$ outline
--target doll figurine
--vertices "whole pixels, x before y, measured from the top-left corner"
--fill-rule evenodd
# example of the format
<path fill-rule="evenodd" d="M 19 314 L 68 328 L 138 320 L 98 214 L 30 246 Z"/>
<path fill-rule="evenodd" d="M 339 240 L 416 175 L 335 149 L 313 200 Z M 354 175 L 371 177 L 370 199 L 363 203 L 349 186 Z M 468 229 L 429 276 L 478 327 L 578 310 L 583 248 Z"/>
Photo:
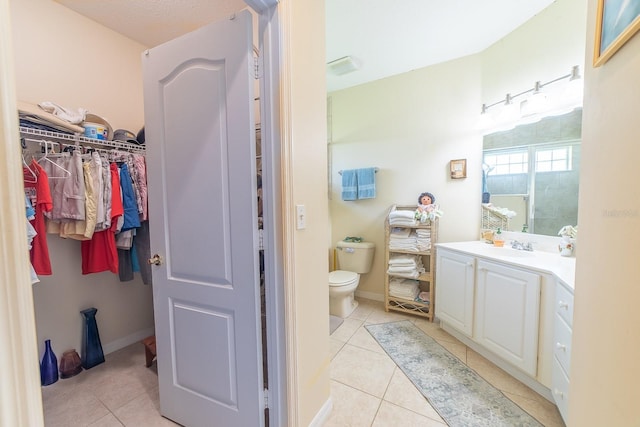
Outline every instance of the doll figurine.
<path fill-rule="evenodd" d="M 431 193 L 427 192 L 422 192 L 424 193 L 421 193 L 418 199 L 418 210 L 422 211 L 426 209 L 428 205 L 433 205 L 435 202 L 435 198 Z"/>
<path fill-rule="evenodd" d="M 435 197 L 430 192 L 424 192 L 419 195 L 418 201 L 418 206 L 415 212 L 415 219 L 422 223 L 424 223 L 429 220 L 433 220 L 441 215 L 441 213 L 438 209 L 437 205 L 435 205 Z"/>

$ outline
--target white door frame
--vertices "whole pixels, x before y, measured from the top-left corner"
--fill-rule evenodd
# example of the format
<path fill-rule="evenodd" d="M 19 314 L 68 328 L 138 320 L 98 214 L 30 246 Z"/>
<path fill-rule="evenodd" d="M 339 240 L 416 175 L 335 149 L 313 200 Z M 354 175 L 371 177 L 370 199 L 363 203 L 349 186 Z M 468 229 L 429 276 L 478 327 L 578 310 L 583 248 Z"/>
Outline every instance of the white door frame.
<path fill-rule="evenodd" d="M 16 209 L 24 197 L 23 179 L 20 158 L 18 118 L 15 88 L 12 33 L 8 0 L 0 0 L 0 183 L 0 200 L 6 202 L 0 204 L 0 231 L 3 241 L 0 249 L 0 348 L 4 349 L 0 361 L 0 371 L 2 375 L 0 382 L 0 426 L 37 426 L 44 424 L 40 385 L 37 341 L 27 242 L 26 237 L 26 219 L 24 210 Z M 13 200 L 17 203 L 5 203 Z"/>
<path fill-rule="evenodd" d="M 270 425 L 282 426 L 291 424 L 298 419 L 296 331 L 293 313 L 295 299 L 292 287 L 285 284 L 293 283 L 293 264 L 283 261 L 293 258 L 293 236 L 290 230 L 294 230 L 294 218 L 286 207 L 291 205 L 289 198 L 291 194 L 290 153 L 291 148 L 290 127 L 290 116 L 285 107 L 288 103 L 288 61 L 283 54 L 282 40 L 287 33 L 286 20 L 282 19 L 290 7 L 289 2 L 278 3 L 278 0 L 245 0 L 259 15 L 259 43 L 261 75 L 260 96 L 260 107 L 263 198 L 263 211 L 266 301 L 269 417 Z"/>

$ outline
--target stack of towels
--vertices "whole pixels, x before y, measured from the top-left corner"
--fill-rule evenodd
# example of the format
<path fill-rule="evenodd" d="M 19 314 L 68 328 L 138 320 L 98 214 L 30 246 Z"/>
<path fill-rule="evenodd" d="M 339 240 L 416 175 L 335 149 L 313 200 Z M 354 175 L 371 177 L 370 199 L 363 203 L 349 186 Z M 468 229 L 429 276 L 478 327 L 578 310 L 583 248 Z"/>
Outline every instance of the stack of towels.
<path fill-rule="evenodd" d="M 416 238 L 416 242 L 418 251 L 427 251 L 431 249 L 431 244 L 430 229 L 417 229 L 416 232 L 417 237 Z"/>
<path fill-rule="evenodd" d="M 401 298 L 410 300 L 414 300 L 419 296 L 420 292 L 418 281 L 414 280 L 398 278 L 392 278 L 389 283 L 389 295 L 396 298 Z"/>
<path fill-rule="evenodd" d="M 389 213 L 388 219 L 389 217 L 389 223 L 391 226 L 395 225 L 399 226 L 403 225 L 404 226 L 413 226 L 418 225 L 414 215 L 414 211 L 406 210 L 394 210 Z"/>
<path fill-rule="evenodd" d="M 395 227 L 390 230 L 389 241 L 389 250 L 392 251 L 396 250 L 409 251 L 418 251 L 417 244 L 417 236 L 414 230 L 406 228 L 399 228 Z"/>
<path fill-rule="evenodd" d="M 396 255 L 389 258 L 389 266 L 387 272 L 388 274 L 405 278 L 416 279 L 425 272 L 421 257 L 412 255 Z"/>

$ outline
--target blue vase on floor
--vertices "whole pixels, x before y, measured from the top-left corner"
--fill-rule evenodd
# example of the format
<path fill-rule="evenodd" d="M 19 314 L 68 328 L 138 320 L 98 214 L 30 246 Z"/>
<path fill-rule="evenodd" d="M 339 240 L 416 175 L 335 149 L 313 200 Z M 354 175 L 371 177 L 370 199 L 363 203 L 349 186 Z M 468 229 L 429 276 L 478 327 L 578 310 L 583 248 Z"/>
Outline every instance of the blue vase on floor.
<path fill-rule="evenodd" d="M 81 311 L 84 318 L 82 342 L 82 366 L 85 370 L 91 368 L 105 361 L 103 350 L 101 344 L 97 325 L 95 316 L 98 310 L 94 307 Z"/>
<path fill-rule="evenodd" d="M 55 383 L 59 378 L 57 362 L 57 358 L 52 349 L 51 346 L 50 340 L 45 340 L 45 351 L 40 365 L 41 381 L 41 386 L 46 386 Z"/>

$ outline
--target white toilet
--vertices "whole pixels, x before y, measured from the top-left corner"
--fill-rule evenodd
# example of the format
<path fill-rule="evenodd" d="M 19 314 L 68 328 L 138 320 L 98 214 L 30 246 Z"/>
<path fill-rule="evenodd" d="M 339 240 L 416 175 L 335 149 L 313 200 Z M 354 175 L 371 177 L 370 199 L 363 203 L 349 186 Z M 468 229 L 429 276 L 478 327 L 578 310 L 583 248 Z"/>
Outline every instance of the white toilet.
<path fill-rule="evenodd" d="M 337 317 L 345 318 L 349 316 L 357 306 L 358 302 L 354 298 L 354 293 L 359 283 L 360 274 L 368 273 L 371 269 L 375 247 L 374 243 L 368 242 L 360 242 L 362 243 L 339 241 L 336 246 L 338 266 L 340 269 L 329 273 L 330 314 Z"/>

